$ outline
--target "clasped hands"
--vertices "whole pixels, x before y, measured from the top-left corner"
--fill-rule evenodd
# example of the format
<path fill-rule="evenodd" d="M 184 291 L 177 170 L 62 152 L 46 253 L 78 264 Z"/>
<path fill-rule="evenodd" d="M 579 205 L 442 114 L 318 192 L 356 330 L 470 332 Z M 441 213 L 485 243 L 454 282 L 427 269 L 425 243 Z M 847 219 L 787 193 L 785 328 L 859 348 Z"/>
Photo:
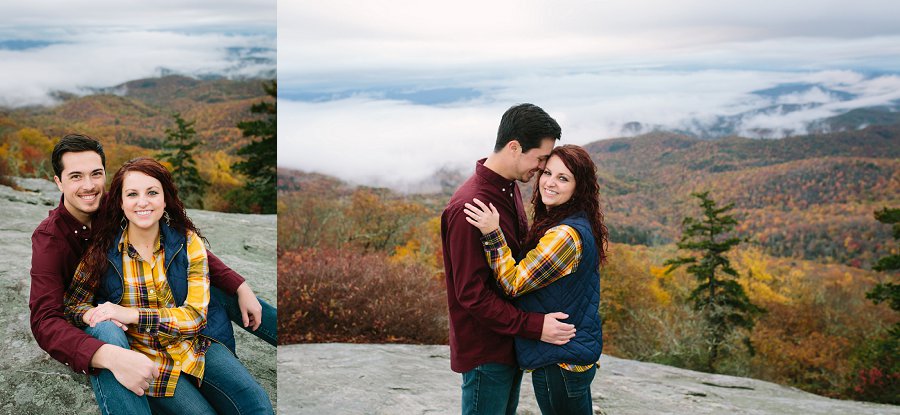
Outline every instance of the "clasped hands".
<path fill-rule="evenodd" d="M 138 309 L 134 308 L 126 307 L 110 302 L 105 302 L 87 311 L 82 318 L 83 322 L 91 327 L 95 327 L 99 323 L 105 321 L 111 321 L 123 330 L 127 331 L 127 324 L 137 324 L 139 321 L 139 314 Z"/>
<path fill-rule="evenodd" d="M 111 321 L 126 332 L 128 324 L 137 324 L 139 321 L 139 313 L 137 308 L 124 307 L 114 303 L 109 302 L 105 302 L 91 309 L 84 314 L 82 318 L 83 322 L 91 327 L 95 327 L 97 323 L 104 321 Z M 246 282 L 243 282 L 237 290 L 237 294 L 239 306 L 242 315 L 243 325 L 255 331 L 261 325 L 262 319 L 262 307 L 255 294 Z"/>

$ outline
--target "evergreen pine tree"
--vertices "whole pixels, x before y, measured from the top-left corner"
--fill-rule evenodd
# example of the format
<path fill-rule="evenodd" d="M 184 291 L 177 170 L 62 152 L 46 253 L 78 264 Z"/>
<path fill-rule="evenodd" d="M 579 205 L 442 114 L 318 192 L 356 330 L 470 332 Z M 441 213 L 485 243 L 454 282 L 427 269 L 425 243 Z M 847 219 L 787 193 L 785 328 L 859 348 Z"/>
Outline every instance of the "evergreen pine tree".
<path fill-rule="evenodd" d="M 867 298 L 872 300 L 877 304 L 887 300 L 891 308 L 895 311 L 900 311 L 900 285 L 896 282 L 878 283 L 867 295 Z M 874 213 L 876 220 L 883 223 L 892 225 L 894 239 L 900 239 L 900 209 L 890 209 L 886 207 L 881 210 Z M 892 273 L 895 280 L 900 270 L 900 254 L 897 253 L 880 258 L 873 267 L 874 271 Z M 900 338 L 900 323 L 897 323 L 891 331 L 894 337 Z"/>
<path fill-rule="evenodd" d="M 900 321 L 888 329 L 886 333 L 876 335 L 869 341 L 861 345 L 857 353 L 859 357 L 857 364 L 858 373 L 855 386 L 852 387 L 851 392 L 855 399 L 892 404 L 900 404 L 900 394 L 896 391 L 900 390 Z M 891 281 L 876 284 L 871 291 L 866 294 L 866 298 L 871 299 L 876 305 L 886 301 L 894 312 L 900 311 L 900 286 L 896 277 L 900 274 L 900 254 L 895 253 L 879 259 L 872 268 L 876 271 L 889 273 Z M 886 207 L 874 213 L 875 219 L 883 223 L 892 225 L 894 239 L 900 239 L 900 209 L 890 209 Z"/>
<path fill-rule="evenodd" d="M 233 165 L 234 170 L 248 177 L 246 187 L 229 194 L 229 198 L 237 207 L 254 212 L 267 214 L 276 213 L 277 113 L 276 107 L 277 99 L 277 81 L 273 80 L 269 83 L 263 85 L 264 90 L 273 99 L 259 102 L 251 106 L 251 113 L 264 115 L 263 118 L 238 123 L 237 127 L 242 130 L 244 137 L 255 138 L 249 144 L 238 150 L 237 154 L 248 158 Z"/>
<path fill-rule="evenodd" d="M 203 208 L 203 196 L 208 183 L 199 174 L 192 154 L 194 149 L 200 142 L 196 137 L 196 132 L 193 126 L 194 122 L 188 122 L 181 117 L 180 113 L 174 113 L 176 128 L 172 129 L 167 129 L 162 152 L 157 156 L 160 160 L 169 162 L 172 166 L 172 174 L 181 200 L 187 208 Z"/>
<path fill-rule="evenodd" d="M 737 237 L 727 237 L 737 223 L 735 217 L 724 214 L 733 208 L 733 203 L 720 208 L 714 200 L 710 199 L 708 191 L 691 195 L 699 199 L 703 212 L 703 218 L 686 217 L 683 221 L 683 235 L 677 246 L 683 250 L 693 251 L 692 255 L 673 258 L 664 262 L 668 267 L 665 273 L 670 273 L 683 265 L 688 265 L 687 272 L 695 276 L 698 284 L 689 297 L 695 309 L 700 311 L 706 322 L 709 350 L 706 369 L 710 372 L 714 372 L 721 350 L 731 333 L 738 328 L 751 330 L 755 323 L 755 316 L 764 311 L 749 300 L 742 286 L 737 282 L 738 274 L 726 256 L 727 252 L 740 243 L 741 239 Z M 744 342 L 752 354 L 753 350 L 747 336 Z"/>

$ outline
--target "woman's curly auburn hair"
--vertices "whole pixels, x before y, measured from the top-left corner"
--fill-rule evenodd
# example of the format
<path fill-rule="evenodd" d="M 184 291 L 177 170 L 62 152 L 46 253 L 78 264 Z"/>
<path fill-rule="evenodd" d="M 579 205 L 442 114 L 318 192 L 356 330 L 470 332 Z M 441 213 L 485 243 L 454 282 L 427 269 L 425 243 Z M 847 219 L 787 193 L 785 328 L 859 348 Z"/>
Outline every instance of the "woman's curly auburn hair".
<path fill-rule="evenodd" d="M 157 179 L 161 184 L 165 205 L 165 210 L 169 217 L 168 226 L 185 235 L 189 229 L 198 237 L 203 237 L 187 215 L 183 204 L 178 195 L 177 189 L 171 174 L 166 168 L 154 159 L 145 157 L 139 157 L 128 161 L 114 174 L 109 190 L 102 201 L 93 221 L 93 227 L 94 235 L 93 240 L 84 257 L 81 266 L 91 291 L 95 291 L 100 277 L 106 270 L 108 265 L 107 252 L 110 247 L 117 242 L 116 239 L 122 231 L 122 223 L 126 220 L 122 206 L 122 197 L 125 175 L 132 172 L 138 172 Z"/>
<path fill-rule="evenodd" d="M 558 225 L 566 218 L 581 211 L 585 213 L 590 223 L 601 264 L 606 263 L 608 247 L 608 232 L 600 206 L 599 195 L 599 184 L 597 178 L 596 167 L 590 156 L 582 147 L 574 145 L 565 145 L 553 148 L 550 157 L 558 156 L 565 166 L 572 172 L 575 182 L 575 187 L 572 197 L 566 202 L 551 209 L 544 204 L 540 195 L 540 179 L 544 174 L 539 174 L 534 186 L 532 201 L 534 208 L 534 220 L 531 228 L 527 235 L 524 247 L 526 251 L 534 249 L 542 236 L 551 228 Z"/>

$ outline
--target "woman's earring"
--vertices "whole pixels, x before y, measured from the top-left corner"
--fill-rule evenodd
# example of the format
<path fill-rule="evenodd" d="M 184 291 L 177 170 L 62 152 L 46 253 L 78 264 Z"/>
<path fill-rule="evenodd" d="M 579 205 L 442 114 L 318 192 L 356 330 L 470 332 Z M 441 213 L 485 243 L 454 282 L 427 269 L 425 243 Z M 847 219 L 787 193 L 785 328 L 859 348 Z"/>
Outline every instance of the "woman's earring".
<path fill-rule="evenodd" d="M 128 223 L 125 217 L 123 216 L 121 221 L 120 222 L 120 228 L 124 231 L 125 231 L 127 227 L 127 223 Z"/>
<path fill-rule="evenodd" d="M 171 226 L 170 223 L 171 220 L 168 211 L 164 211 L 164 218 L 167 226 Z"/>

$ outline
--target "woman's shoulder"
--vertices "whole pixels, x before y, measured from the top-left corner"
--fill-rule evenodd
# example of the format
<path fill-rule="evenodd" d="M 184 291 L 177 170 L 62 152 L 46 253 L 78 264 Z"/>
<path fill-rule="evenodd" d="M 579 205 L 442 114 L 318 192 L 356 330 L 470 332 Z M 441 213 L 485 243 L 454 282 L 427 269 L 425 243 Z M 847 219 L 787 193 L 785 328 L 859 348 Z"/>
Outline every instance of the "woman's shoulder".
<path fill-rule="evenodd" d="M 202 241 L 200 237 L 193 231 L 189 229 L 185 231 L 186 244 L 189 246 L 199 243 L 202 244 Z"/>
<path fill-rule="evenodd" d="M 202 237 L 198 236 L 194 231 L 187 230 L 185 234 L 186 238 L 186 252 L 189 258 L 198 259 L 207 257 L 206 248 L 206 244 Z"/>
<path fill-rule="evenodd" d="M 567 242 L 576 244 L 580 244 L 581 240 L 583 239 L 576 228 L 567 224 L 559 224 L 550 228 L 544 233 L 544 237 L 541 239 L 548 239 L 552 241 L 556 241 L 557 245 L 560 241 Z"/>
<path fill-rule="evenodd" d="M 577 229 L 573 226 L 563 223 L 562 223 L 548 229 L 545 233 L 545 235 L 570 235 L 575 238 L 578 238 L 579 236 Z"/>

